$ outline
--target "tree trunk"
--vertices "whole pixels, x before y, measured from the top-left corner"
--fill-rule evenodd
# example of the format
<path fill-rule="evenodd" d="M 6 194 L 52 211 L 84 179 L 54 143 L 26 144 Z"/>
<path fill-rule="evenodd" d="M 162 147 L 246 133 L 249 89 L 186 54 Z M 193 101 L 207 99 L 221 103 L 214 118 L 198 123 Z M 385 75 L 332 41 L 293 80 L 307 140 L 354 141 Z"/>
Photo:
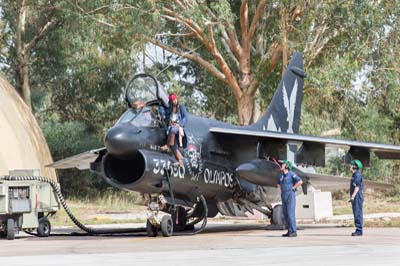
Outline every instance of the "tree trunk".
<path fill-rule="evenodd" d="M 243 94 L 243 96 L 239 99 L 237 99 L 238 111 L 239 124 L 242 125 L 248 125 L 252 122 L 254 106 L 254 96 Z"/>
<path fill-rule="evenodd" d="M 262 112 L 261 109 L 260 92 L 261 91 L 257 90 L 255 95 L 253 111 L 252 119 L 251 119 L 250 123 L 254 123 L 257 122 L 260 117 Z"/>
<path fill-rule="evenodd" d="M 21 51 L 17 45 L 17 60 L 16 69 L 17 67 L 16 76 L 16 84 L 17 90 L 20 94 L 20 95 L 29 108 L 31 110 L 32 110 L 31 101 L 31 93 L 29 81 L 29 58 L 25 53 L 25 51 Z"/>
<path fill-rule="evenodd" d="M 31 103 L 31 94 L 29 82 L 29 52 L 25 47 L 25 43 L 22 36 L 25 36 L 26 16 L 26 11 L 27 11 L 24 0 L 20 4 L 17 15 L 17 28 L 15 33 L 16 47 L 16 56 L 17 60 L 16 69 L 16 79 L 17 89 L 30 110 L 32 110 Z"/>
<path fill-rule="evenodd" d="M 31 97 L 31 91 L 29 83 L 29 73 L 28 60 L 25 59 L 22 66 L 21 76 L 22 80 L 21 93 L 22 91 L 22 97 L 24 101 L 27 105 L 30 110 L 32 110 Z"/>

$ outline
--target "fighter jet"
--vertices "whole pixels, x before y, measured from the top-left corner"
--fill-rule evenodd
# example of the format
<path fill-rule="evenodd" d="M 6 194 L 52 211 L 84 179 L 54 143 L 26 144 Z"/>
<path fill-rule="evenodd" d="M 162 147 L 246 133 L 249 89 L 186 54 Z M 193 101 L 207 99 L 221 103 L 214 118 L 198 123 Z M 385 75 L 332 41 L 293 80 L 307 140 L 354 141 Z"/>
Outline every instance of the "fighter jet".
<path fill-rule="evenodd" d="M 180 229 L 194 228 L 194 224 L 220 213 L 227 216 L 244 216 L 256 210 L 271 218 L 272 223 L 281 223 L 283 219 L 280 204 L 273 207 L 272 203 L 279 201 L 280 192 L 276 188 L 280 171 L 279 160 L 290 159 L 297 165 L 325 166 L 325 149 L 332 147 L 347 149 L 346 161 L 350 162 L 354 158 L 361 160 L 364 165 L 369 165 L 370 153 L 374 153 L 379 159 L 400 159 L 400 146 L 371 143 L 303 135 L 299 134 L 300 118 L 305 74 L 301 52 L 295 52 L 264 116 L 257 123 L 247 126 L 237 126 L 207 118 L 189 115 L 185 129 L 184 148 L 179 149 L 184 157 L 184 166 L 174 166 L 175 158 L 171 153 L 162 151 L 160 147 L 166 143 L 166 122 L 159 109 L 169 107 L 168 95 L 155 78 L 147 74 L 140 74 L 133 77 L 126 86 L 126 100 L 129 106 L 114 126 L 107 131 L 105 138 L 105 147 L 80 154 L 56 162 L 48 166 L 60 169 L 70 168 L 89 169 L 99 174 L 112 186 L 125 190 L 138 192 L 146 196 L 149 208 L 154 215 L 150 215 L 147 224 L 147 232 L 151 237 L 156 235 L 160 228 L 164 236 L 168 236 Z M 348 186 L 348 181 L 337 177 L 308 173 L 295 166 L 293 170 L 303 181 L 303 192 L 306 193 L 309 185 L 323 187 L 328 185 Z M 159 213 L 167 213 L 163 217 L 157 218 Z"/>

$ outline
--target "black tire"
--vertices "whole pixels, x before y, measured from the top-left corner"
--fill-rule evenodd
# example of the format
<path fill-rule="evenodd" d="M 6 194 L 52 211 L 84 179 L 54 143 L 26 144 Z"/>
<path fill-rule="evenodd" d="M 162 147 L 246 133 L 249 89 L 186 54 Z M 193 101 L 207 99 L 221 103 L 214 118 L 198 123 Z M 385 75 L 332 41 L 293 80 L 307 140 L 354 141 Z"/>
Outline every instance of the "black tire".
<path fill-rule="evenodd" d="M 49 221 L 46 217 L 43 217 L 39 219 L 39 225 L 37 229 L 37 235 L 40 237 L 48 237 L 50 235 L 51 231 L 51 225 Z"/>
<path fill-rule="evenodd" d="M 161 226 L 161 230 L 162 234 L 164 237 L 168 237 L 172 236 L 173 232 L 173 223 L 171 217 L 168 215 L 166 215 L 162 217 Z"/>
<path fill-rule="evenodd" d="M 10 218 L 8 218 L 7 221 L 6 229 L 7 239 L 10 240 L 14 240 L 15 238 L 15 223 L 14 219 Z"/>
<path fill-rule="evenodd" d="M 147 220 L 146 225 L 146 231 L 148 236 L 151 237 L 156 237 L 158 234 L 158 228 L 152 224 L 149 220 Z"/>
<path fill-rule="evenodd" d="M 284 226 L 286 225 L 285 216 L 284 218 L 283 208 L 281 204 L 277 204 L 279 205 L 275 205 L 273 209 L 271 223 L 274 225 Z"/>

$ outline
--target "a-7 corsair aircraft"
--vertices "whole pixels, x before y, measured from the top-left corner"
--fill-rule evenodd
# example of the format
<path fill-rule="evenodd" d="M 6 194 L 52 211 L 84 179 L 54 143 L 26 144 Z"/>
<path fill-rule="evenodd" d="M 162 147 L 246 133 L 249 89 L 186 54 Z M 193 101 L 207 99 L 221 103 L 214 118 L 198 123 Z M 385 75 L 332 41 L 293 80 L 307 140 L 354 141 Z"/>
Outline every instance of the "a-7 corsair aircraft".
<path fill-rule="evenodd" d="M 246 212 L 258 211 L 270 217 L 273 223 L 283 223 L 282 212 L 279 205 L 272 208 L 271 203 L 279 201 L 279 192 L 276 188 L 280 171 L 277 161 L 290 157 L 297 164 L 325 166 L 325 147 L 348 148 L 346 159 L 358 158 L 365 165 L 369 164 L 370 152 L 374 152 L 380 159 L 400 159 L 400 146 L 379 144 L 302 135 L 298 134 L 299 130 L 304 73 L 301 53 L 295 52 L 265 114 L 257 123 L 247 126 L 235 126 L 211 119 L 190 115 L 185 128 L 185 148 L 180 150 L 184 157 L 184 167 L 171 166 L 176 161 L 172 153 L 162 152 L 159 147 L 166 143 L 166 122 L 160 114 L 160 106 L 168 107 L 168 96 L 152 76 L 145 74 L 136 75 L 127 85 L 125 96 L 130 106 L 114 126 L 109 129 L 105 137 L 105 147 L 87 152 L 55 162 L 49 166 L 59 169 L 72 168 L 89 169 L 100 174 L 113 186 L 126 190 L 139 192 L 147 196 L 150 210 L 154 211 L 147 223 L 147 233 L 152 236 L 156 235 L 159 227 L 165 237 L 171 235 L 173 229 L 192 228 L 195 223 L 206 217 L 214 217 L 218 212 L 228 216 L 246 216 Z M 348 186 L 348 182 L 338 177 L 307 173 L 294 166 L 293 170 L 304 181 L 303 192 L 307 192 L 307 185 L 311 184 L 318 187 L 331 186 L 336 184 Z M 158 219 L 156 214 L 158 210 L 171 214 Z M 145 103 L 139 108 L 131 108 L 138 102 Z"/>

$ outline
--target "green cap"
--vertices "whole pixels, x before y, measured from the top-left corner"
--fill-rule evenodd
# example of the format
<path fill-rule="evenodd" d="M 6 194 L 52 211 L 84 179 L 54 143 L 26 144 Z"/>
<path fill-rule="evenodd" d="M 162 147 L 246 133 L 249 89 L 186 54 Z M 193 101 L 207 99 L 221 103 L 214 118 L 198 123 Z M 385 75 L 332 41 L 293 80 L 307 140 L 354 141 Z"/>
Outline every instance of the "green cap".
<path fill-rule="evenodd" d="M 283 163 L 284 163 L 288 166 L 289 170 L 292 170 L 292 166 L 293 166 L 291 162 L 292 161 L 286 160 L 284 160 Z"/>
<path fill-rule="evenodd" d="M 363 165 L 360 160 L 352 160 L 351 163 L 351 165 L 353 165 L 357 167 L 358 169 L 362 169 L 363 167 Z"/>

